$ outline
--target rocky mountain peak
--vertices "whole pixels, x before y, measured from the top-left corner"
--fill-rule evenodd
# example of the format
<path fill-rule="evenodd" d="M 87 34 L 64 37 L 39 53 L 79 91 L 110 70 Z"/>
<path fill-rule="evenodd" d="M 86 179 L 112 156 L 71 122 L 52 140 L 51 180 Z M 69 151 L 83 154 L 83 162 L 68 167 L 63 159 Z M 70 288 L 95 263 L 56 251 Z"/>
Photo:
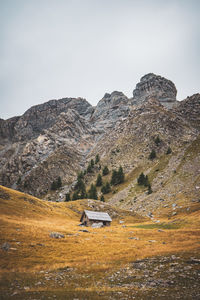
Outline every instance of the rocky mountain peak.
<path fill-rule="evenodd" d="M 115 91 L 111 93 L 112 94 L 106 93 L 104 96 L 98 103 L 96 107 L 92 116 L 92 121 L 100 130 L 104 128 L 108 128 L 112 127 L 115 122 L 121 118 L 128 115 L 130 109 L 129 108 L 129 99 L 123 93 L 118 91 Z"/>
<path fill-rule="evenodd" d="M 140 79 L 140 81 L 136 86 L 136 87 L 133 91 L 133 98 L 132 100 L 133 104 L 141 104 L 141 103 L 146 101 L 149 96 L 154 97 L 156 97 L 162 104 L 163 105 L 169 108 L 173 106 L 176 101 L 177 90 L 173 82 L 165 78 L 160 76 L 153 73 L 148 73 Z"/>

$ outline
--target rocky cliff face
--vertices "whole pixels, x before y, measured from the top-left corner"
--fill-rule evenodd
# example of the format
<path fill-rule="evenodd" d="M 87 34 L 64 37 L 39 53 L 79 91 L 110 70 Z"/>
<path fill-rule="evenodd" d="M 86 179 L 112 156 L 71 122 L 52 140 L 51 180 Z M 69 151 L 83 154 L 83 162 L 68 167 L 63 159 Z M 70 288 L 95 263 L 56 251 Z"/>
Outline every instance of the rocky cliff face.
<path fill-rule="evenodd" d="M 164 77 L 159 76 L 152 73 L 149 73 L 141 78 L 140 82 L 136 85 L 136 87 L 133 92 L 133 97 L 132 101 L 136 104 L 140 104 L 146 101 L 149 97 L 153 97 L 157 99 L 165 106 L 171 108 L 176 101 L 177 90 L 173 82 L 164 78 Z"/>
<path fill-rule="evenodd" d="M 200 129 L 200 94 L 195 94 L 190 97 L 188 97 L 184 100 L 180 102 L 179 101 L 174 109 L 175 113 L 183 118 L 192 124 L 192 126 L 196 127 L 196 128 Z"/>
<path fill-rule="evenodd" d="M 50 127 L 54 124 L 61 113 L 66 112 L 70 109 L 77 111 L 79 115 L 84 117 L 86 119 L 90 117 L 91 113 L 92 106 L 84 99 L 80 98 L 77 99 L 73 98 L 65 98 L 58 100 L 51 100 L 43 104 L 37 105 L 32 107 L 25 112 L 21 117 L 17 117 L 6 120 L 0 120 L 0 136 L 1 140 L 8 139 L 15 142 L 28 140 L 36 137 L 40 134 L 46 129 Z"/>
<path fill-rule="evenodd" d="M 129 99 L 121 92 L 115 91 L 110 94 L 106 93 L 104 96 L 98 103 L 91 118 L 91 122 L 93 125 L 99 132 L 104 133 L 109 129 L 113 127 L 115 123 L 115 122 L 127 117 L 129 113 L 130 109 L 129 104 Z"/>
<path fill-rule="evenodd" d="M 162 161 L 169 146 L 173 148 L 173 155 L 168 162 L 163 162 L 166 166 L 164 175 L 156 171 L 156 176 L 152 176 L 152 184 L 155 191 L 154 198 L 159 197 L 161 183 L 165 180 L 169 182 L 173 175 L 174 169 L 178 167 L 184 157 L 186 149 L 198 138 L 200 125 L 199 116 L 200 101 L 199 94 L 192 96 L 181 102 L 176 102 L 176 88 L 172 82 L 162 77 L 150 73 L 143 77 L 134 90 L 132 99 L 128 99 L 122 92 L 115 92 L 105 95 L 99 102 L 96 107 L 92 107 L 85 99 L 66 98 L 58 100 L 52 100 L 40 105 L 30 108 L 24 115 L 7 120 L 0 120 L 0 184 L 21 190 L 37 196 L 54 198 L 59 196 L 50 191 L 51 183 L 60 175 L 64 186 L 61 190 L 61 199 L 74 183 L 78 171 L 85 169 L 89 160 L 99 153 L 102 165 L 108 165 L 112 169 L 122 165 L 127 175 L 133 171 L 137 175 L 137 170 L 152 173 L 154 169 L 154 162 L 147 160 L 151 149 L 156 148 L 160 162 Z M 130 202 L 131 193 L 125 191 L 110 198 L 111 202 L 117 204 L 123 197 L 125 207 L 129 201 L 131 207 L 140 210 L 143 206 L 142 201 L 147 198 L 145 194 L 134 196 L 141 200 L 136 203 Z M 162 142 L 156 147 L 155 139 L 158 134 Z M 181 185 L 178 178 L 176 184 L 184 189 L 185 183 Z M 96 173 L 90 177 L 88 183 L 95 179 Z M 169 192 L 173 185 L 169 185 L 165 190 Z M 196 172 L 191 175 L 196 179 Z M 131 182 L 130 189 L 135 185 Z M 174 188 L 175 192 L 180 190 Z M 137 179 L 133 177 L 133 182 Z"/>

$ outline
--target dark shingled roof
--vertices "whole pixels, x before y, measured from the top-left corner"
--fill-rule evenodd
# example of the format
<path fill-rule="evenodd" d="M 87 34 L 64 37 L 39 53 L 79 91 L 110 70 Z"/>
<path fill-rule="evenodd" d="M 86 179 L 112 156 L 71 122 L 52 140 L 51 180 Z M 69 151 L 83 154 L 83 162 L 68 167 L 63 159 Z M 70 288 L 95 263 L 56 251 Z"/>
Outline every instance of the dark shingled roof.
<path fill-rule="evenodd" d="M 109 213 L 102 212 L 98 212 L 86 210 L 84 210 L 85 213 L 89 220 L 94 220 L 105 221 L 109 221 L 111 222 L 112 221 L 111 217 L 107 214 Z"/>

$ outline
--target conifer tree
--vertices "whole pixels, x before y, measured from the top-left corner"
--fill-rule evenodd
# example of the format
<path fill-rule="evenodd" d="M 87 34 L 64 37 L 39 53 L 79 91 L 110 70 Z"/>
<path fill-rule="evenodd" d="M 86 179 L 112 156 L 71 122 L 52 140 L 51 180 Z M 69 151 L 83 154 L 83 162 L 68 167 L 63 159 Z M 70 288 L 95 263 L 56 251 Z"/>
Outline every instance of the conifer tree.
<path fill-rule="evenodd" d="M 120 166 L 118 170 L 118 182 L 119 184 L 124 182 L 124 175 L 122 166 Z"/>
<path fill-rule="evenodd" d="M 103 195 L 101 195 L 100 201 L 103 202 L 105 202 L 105 199 Z"/>
<path fill-rule="evenodd" d="M 65 196 L 65 201 L 67 202 L 71 200 L 70 193 L 67 193 Z"/>
<path fill-rule="evenodd" d="M 87 173 L 91 173 L 92 172 L 92 168 L 90 163 L 87 168 Z"/>
<path fill-rule="evenodd" d="M 80 179 L 84 179 L 84 173 L 81 171 L 82 172 L 78 173 L 77 180 Z"/>
<path fill-rule="evenodd" d="M 55 181 L 53 181 L 51 185 L 51 190 L 56 190 L 57 189 L 57 185 Z"/>
<path fill-rule="evenodd" d="M 102 186 L 101 191 L 104 195 L 105 194 L 109 193 L 111 190 L 111 188 L 109 182 L 107 182 Z"/>
<path fill-rule="evenodd" d="M 105 186 L 107 194 L 108 193 L 111 191 L 110 183 L 108 182 L 106 182 Z"/>
<path fill-rule="evenodd" d="M 111 180 L 110 184 L 111 182 L 111 185 L 115 185 L 118 184 L 118 172 L 115 170 L 112 171 L 112 176 Z"/>
<path fill-rule="evenodd" d="M 150 160 L 154 160 L 152 159 L 156 158 L 156 153 L 154 149 L 153 149 L 150 154 L 149 157 Z"/>
<path fill-rule="evenodd" d="M 167 155 L 172 153 L 172 151 L 170 147 L 171 146 L 169 146 L 166 152 Z"/>
<path fill-rule="evenodd" d="M 101 174 L 98 174 L 96 182 L 96 186 L 102 186 L 102 178 Z"/>
<path fill-rule="evenodd" d="M 148 194 L 151 194 L 153 192 L 150 184 L 148 186 Z"/>
<path fill-rule="evenodd" d="M 85 189 L 82 189 L 80 193 L 80 199 L 84 199 L 87 198 L 87 193 Z"/>
<path fill-rule="evenodd" d="M 92 158 L 90 163 L 91 167 L 92 169 L 94 166 L 94 160 Z"/>
<path fill-rule="evenodd" d="M 108 175 L 109 174 L 109 170 L 107 166 L 106 165 L 103 169 L 102 174 L 104 176 Z"/>
<path fill-rule="evenodd" d="M 61 177 L 59 176 L 57 180 L 57 189 L 61 187 L 62 185 Z"/>
<path fill-rule="evenodd" d="M 139 186 L 140 185 L 144 185 L 145 181 L 145 176 L 143 172 L 139 175 L 139 176 L 137 180 Z"/>
<path fill-rule="evenodd" d="M 97 200 L 98 199 L 97 194 L 96 186 L 93 184 L 92 183 L 88 192 L 88 196 L 90 199 L 94 199 Z"/>
<path fill-rule="evenodd" d="M 100 161 L 99 154 L 97 154 L 95 158 L 95 164 L 96 164 Z"/>
<path fill-rule="evenodd" d="M 78 192 L 76 191 L 73 193 L 72 200 L 76 200 L 79 199 Z"/>

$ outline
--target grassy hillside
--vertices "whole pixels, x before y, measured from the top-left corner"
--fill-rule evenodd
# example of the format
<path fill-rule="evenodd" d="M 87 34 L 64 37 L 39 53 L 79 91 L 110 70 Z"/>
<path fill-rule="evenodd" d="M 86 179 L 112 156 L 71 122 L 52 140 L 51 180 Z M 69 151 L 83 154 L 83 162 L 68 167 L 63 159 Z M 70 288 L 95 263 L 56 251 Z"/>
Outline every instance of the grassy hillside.
<path fill-rule="evenodd" d="M 146 294 L 149 300 L 160 289 L 160 284 L 156 289 L 142 286 L 146 279 L 145 274 L 133 274 L 137 268 L 133 268 L 133 261 L 144 260 L 146 267 L 152 257 L 159 257 L 158 262 L 165 257 L 168 262 L 174 254 L 181 258 L 183 269 L 189 256 L 199 260 L 200 226 L 199 203 L 193 203 L 189 211 L 179 208 L 179 216 L 160 218 L 159 223 L 137 215 L 129 211 L 121 210 L 100 202 L 91 200 L 83 200 L 66 203 L 45 202 L 34 197 L 0 186 L 0 209 L 1 213 L 0 230 L 0 246 L 7 242 L 11 246 L 8 251 L 0 249 L 1 280 L 0 289 L 1 299 L 26 299 L 71 299 L 75 298 L 84 299 L 132 299 L 133 295 L 140 300 Z M 92 210 L 101 210 L 108 211 L 113 219 L 111 227 L 98 229 L 78 227 L 81 213 L 85 208 Z M 55 239 L 48 236 L 52 232 L 58 232 L 64 234 L 65 238 Z M 167 276 L 169 264 L 160 276 Z M 193 268 L 197 265 L 195 263 L 189 272 L 194 272 Z M 88 232 L 79 231 L 87 228 Z M 180 283 L 180 293 L 182 288 Z"/>

